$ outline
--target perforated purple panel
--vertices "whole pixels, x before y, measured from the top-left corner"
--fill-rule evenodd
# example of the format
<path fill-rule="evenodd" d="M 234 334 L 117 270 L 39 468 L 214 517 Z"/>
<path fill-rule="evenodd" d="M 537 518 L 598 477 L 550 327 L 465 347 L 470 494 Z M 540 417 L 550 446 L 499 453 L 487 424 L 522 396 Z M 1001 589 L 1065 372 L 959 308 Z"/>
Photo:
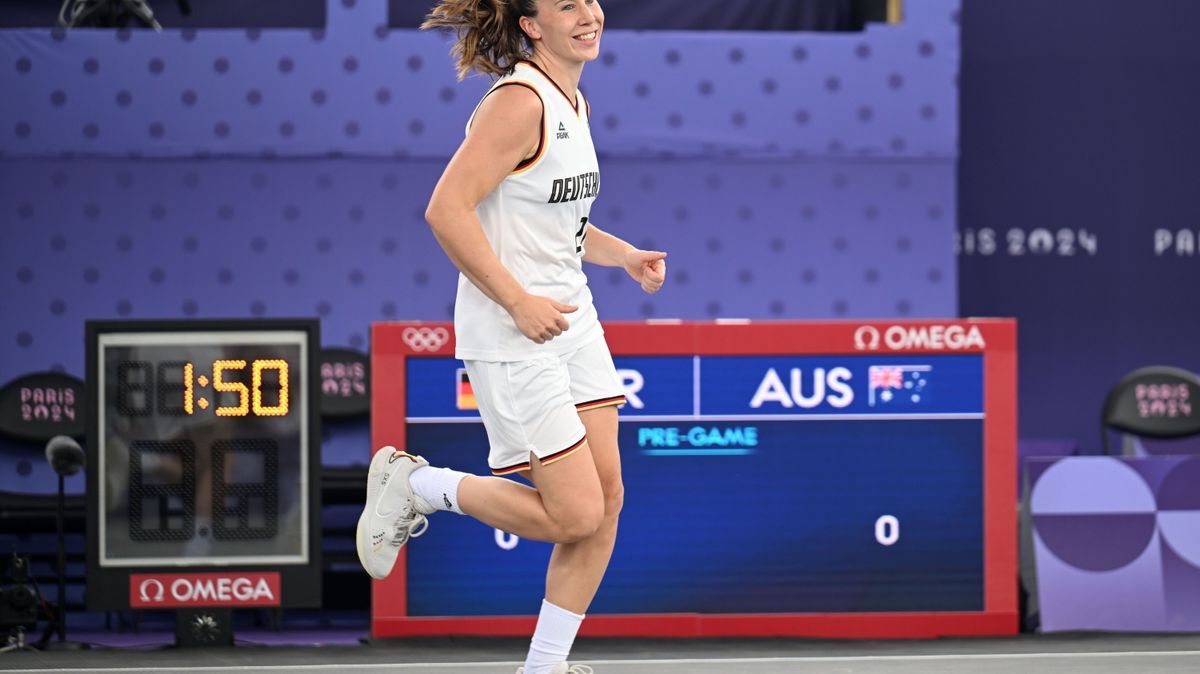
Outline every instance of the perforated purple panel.
<path fill-rule="evenodd" d="M 426 200 L 486 82 L 455 83 L 443 39 L 423 33 L 383 30 L 385 1 L 331 2 L 326 31 L 102 32 L 0 31 L 0 248 L 0 383 L 29 371 L 54 368 L 82 375 L 85 318 L 320 316 L 325 344 L 364 348 L 371 320 L 449 318 L 456 273 L 422 220 Z M 618 271 L 591 268 L 591 281 L 604 319 L 745 317 L 758 319 L 953 315 L 956 307 L 954 233 L 958 41 L 957 0 L 922 0 L 910 4 L 904 25 L 872 27 L 866 34 L 608 33 L 602 59 L 584 72 L 604 177 L 594 221 L 637 244 L 669 251 L 669 283 L 657 297 L 645 296 Z"/>
<path fill-rule="evenodd" d="M 13 246 L 2 251 L 6 353 L 22 355 L 1 378 L 57 364 L 77 373 L 83 357 L 77 343 L 83 319 L 101 317 L 321 316 L 324 342 L 364 348 L 369 321 L 390 318 L 448 319 L 454 295 L 454 270 L 424 223 L 422 209 L 442 166 L 431 161 L 377 162 L 360 160 L 159 162 L 44 160 L 1 175 L 16 198 Z M 719 168 L 704 160 L 604 160 L 604 193 L 593 213 L 596 223 L 640 246 L 669 251 L 670 284 L 657 296 L 644 295 L 621 270 L 587 267 L 604 318 L 818 317 L 943 314 L 953 291 L 953 254 L 941 229 L 953 213 L 950 168 L 940 163 L 741 163 Z"/>
<path fill-rule="evenodd" d="M 10 104 L 0 107 L 0 146 L 8 156 L 99 153 L 136 156 L 344 154 L 444 158 L 458 145 L 465 120 L 487 82 L 481 78 L 455 83 L 445 40 L 436 34 L 386 29 L 386 2 L 329 2 L 327 30 L 214 30 L 208 31 L 0 30 L 0 86 Z M 894 158 L 955 156 L 958 49 L 958 0 L 925 0 L 910 3 L 904 25 L 873 25 L 863 34 L 608 33 L 601 58 L 585 74 L 584 87 L 592 101 L 597 144 L 606 154 L 643 156 L 645 150 L 664 150 L 691 155 L 863 155 Z"/>

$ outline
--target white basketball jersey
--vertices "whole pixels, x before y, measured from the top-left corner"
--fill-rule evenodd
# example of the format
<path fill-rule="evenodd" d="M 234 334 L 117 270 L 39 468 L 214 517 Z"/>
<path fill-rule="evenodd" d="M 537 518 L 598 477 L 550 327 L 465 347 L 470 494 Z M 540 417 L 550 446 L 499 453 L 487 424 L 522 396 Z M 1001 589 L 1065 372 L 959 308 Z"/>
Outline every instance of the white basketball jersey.
<path fill-rule="evenodd" d="M 536 344 L 521 333 L 506 310 L 486 296 L 467 278 L 460 273 L 455 309 L 456 358 L 497 362 L 523 360 L 566 353 L 603 334 L 582 267 L 590 209 L 599 191 L 599 171 L 588 120 L 588 106 L 581 93 L 573 97 L 565 93 L 536 65 L 526 60 L 516 65 L 512 73 L 498 80 L 488 93 L 505 86 L 523 86 L 534 91 L 543 102 L 542 136 L 535 156 L 520 163 L 475 210 L 493 250 L 503 265 L 528 292 L 579 307 L 576 312 L 564 314 L 571 328 L 545 344 Z"/>

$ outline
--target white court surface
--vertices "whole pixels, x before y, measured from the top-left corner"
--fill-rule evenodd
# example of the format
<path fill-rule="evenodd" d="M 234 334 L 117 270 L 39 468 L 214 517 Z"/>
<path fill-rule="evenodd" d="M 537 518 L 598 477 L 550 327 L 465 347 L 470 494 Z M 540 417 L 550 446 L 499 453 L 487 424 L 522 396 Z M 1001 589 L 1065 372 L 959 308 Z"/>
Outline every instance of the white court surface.
<path fill-rule="evenodd" d="M 967 639 L 896 642 L 773 640 L 588 640 L 578 645 L 573 661 L 588 664 L 599 674 L 742 674 L 825 673 L 854 674 L 899 673 L 908 674 L 1077 672 L 1082 673 L 1200 673 L 1200 635 L 1078 635 L 1070 636 L 1026 636 L 1009 639 Z M 377 674 L 382 672 L 445 674 L 511 674 L 519 664 L 522 642 L 442 639 L 393 642 L 354 647 L 267 647 L 245 646 L 221 649 L 144 649 L 0 654 L 0 670 L 44 674 L 100 673 L 125 674 L 224 672 Z"/>

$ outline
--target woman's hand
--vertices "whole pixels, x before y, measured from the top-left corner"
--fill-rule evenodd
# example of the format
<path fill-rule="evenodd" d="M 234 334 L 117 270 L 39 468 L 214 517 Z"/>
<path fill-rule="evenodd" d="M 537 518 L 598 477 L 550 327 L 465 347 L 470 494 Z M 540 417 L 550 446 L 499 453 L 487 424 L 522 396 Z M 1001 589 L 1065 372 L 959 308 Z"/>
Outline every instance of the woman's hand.
<path fill-rule="evenodd" d="M 536 343 L 541 344 L 551 340 L 569 329 L 569 323 L 563 314 L 577 311 L 578 307 L 561 303 L 548 297 L 526 293 L 508 309 L 521 333 Z"/>
<path fill-rule="evenodd" d="M 625 270 L 633 279 L 639 283 L 644 291 L 649 294 L 656 293 L 662 286 L 665 281 L 666 269 L 665 258 L 668 254 L 664 252 L 648 251 L 634 249 L 627 252 L 624 261 Z"/>

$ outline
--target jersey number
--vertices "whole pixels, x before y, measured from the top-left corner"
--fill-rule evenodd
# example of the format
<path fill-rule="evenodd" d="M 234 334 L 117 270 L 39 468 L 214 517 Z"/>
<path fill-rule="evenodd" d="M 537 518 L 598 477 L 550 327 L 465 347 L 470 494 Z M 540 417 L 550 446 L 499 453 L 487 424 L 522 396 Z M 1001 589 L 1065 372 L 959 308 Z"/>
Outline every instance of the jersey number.
<path fill-rule="evenodd" d="M 581 225 L 575 236 L 576 246 L 576 253 L 581 253 L 583 250 L 583 246 L 586 239 L 587 233 L 588 217 L 581 218 Z"/>

